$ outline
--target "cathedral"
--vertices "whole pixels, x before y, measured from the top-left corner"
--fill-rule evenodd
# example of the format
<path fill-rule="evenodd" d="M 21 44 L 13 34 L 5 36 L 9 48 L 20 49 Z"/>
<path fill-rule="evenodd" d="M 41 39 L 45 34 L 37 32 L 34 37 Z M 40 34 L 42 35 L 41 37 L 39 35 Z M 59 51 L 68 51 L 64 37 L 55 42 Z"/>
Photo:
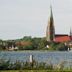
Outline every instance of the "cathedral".
<path fill-rule="evenodd" d="M 50 16 L 47 27 L 46 32 L 46 40 L 49 42 L 53 42 L 51 41 L 56 42 L 67 42 L 72 40 L 72 32 L 70 28 L 70 35 L 66 34 L 55 34 L 54 19 L 53 18 L 52 7 L 50 7 Z"/>

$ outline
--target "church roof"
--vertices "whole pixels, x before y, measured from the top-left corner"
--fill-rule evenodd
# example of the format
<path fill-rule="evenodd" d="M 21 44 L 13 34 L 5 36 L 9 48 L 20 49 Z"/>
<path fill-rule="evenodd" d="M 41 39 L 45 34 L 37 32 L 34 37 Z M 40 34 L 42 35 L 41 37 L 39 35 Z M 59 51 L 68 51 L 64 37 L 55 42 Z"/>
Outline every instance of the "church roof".
<path fill-rule="evenodd" d="M 55 42 L 63 42 L 70 41 L 70 36 L 69 36 L 65 34 L 58 34 L 60 35 L 55 35 Z"/>
<path fill-rule="evenodd" d="M 55 34 L 55 37 L 58 36 L 56 37 L 61 36 L 68 36 L 68 34 Z"/>

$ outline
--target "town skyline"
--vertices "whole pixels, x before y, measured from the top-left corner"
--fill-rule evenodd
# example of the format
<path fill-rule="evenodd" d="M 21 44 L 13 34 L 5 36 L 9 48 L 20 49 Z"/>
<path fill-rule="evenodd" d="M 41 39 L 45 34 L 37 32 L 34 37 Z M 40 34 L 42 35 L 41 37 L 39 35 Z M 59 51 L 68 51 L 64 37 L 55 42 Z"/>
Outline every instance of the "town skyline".
<path fill-rule="evenodd" d="M 7 0 L 3 0 L 1 1 L 0 2 L 0 11 L 1 9 L 0 14 L 0 39 L 15 39 L 20 38 L 24 36 L 40 37 L 42 37 L 46 36 L 46 29 L 48 22 L 49 17 L 50 5 L 52 5 L 52 8 L 54 20 L 55 31 L 56 33 L 54 34 L 69 34 L 72 21 L 71 18 L 72 20 L 72 7 L 71 9 L 72 5 L 71 6 L 72 2 L 71 0 L 60 0 L 58 1 L 52 0 L 53 1 L 49 0 L 35 0 L 37 1 L 29 0 L 31 1 L 27 0 L 28 1 L 24 0 L 11 0 L 13 1 Z"/>

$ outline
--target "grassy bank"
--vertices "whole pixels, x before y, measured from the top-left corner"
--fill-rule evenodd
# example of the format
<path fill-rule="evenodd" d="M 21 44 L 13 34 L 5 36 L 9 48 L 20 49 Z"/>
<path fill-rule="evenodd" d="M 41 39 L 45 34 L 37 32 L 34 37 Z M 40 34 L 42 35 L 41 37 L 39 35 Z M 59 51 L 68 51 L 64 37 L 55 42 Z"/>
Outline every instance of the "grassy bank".
<path fill-rule="evenodd" d="M 66 62 L 67 61 L 62 61 L 62 62 L 56 65 L 54 65 L 51 63 L 40 62 L 34 61 L 31 63 L 26 61 L 26 62 L 17 61 L 13 63 L 12 64 L 10 60 L 8 60 L 0 59 L 0 72 L 72 72 L 72 66 L 65 67 L 66 65 L 65 66 Z"/>
<path fill-rule="evenodd" d="M 59 70 L 60 71 L 54 70 L 56 71 L 52 70 L 4 70 L 0 71 L 1 72 L 72 72 L 71 70 L 63 70 L 65 71 Z"/>

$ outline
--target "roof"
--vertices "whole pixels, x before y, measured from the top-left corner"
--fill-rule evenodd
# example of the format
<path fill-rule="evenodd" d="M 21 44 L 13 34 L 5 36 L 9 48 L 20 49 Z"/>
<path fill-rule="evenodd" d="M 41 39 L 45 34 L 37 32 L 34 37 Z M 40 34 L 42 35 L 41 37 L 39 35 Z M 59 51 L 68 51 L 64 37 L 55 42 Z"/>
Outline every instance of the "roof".
<path fill-rule="evenodd" d="M 55 35 L 55 42 L 63 42 L 70 41 L 70 36 L 66 35 Z"/>
<path fill-rule="evenodd" d="M 56 34 L 55 37 L 58 36 L 68 36 L 68 34 Z"/>

